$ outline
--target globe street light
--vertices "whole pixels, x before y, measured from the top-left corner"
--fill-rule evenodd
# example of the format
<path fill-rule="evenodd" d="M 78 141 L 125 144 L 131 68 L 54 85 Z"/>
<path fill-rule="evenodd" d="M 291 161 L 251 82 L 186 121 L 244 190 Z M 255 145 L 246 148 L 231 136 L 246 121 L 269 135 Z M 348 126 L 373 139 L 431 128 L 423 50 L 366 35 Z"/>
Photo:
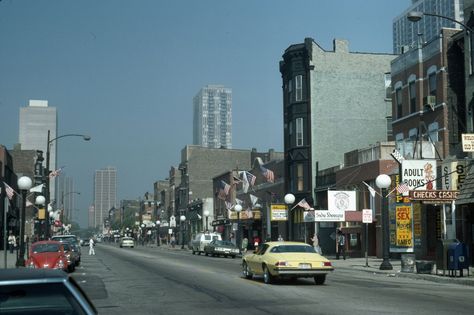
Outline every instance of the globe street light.
<path fill-rule="evenodd" d="M 22 200 L 22 205 L 20 215 L 20 231 L 19 235 L 20 241 L 20 249 L 16 264 L 17 267 L 21 266 L 24 267 L 25 265 L 25 261 L 24 257 L 25 251 L 25 221 L 26 197 L 27 192 L 32 186 L 32 181 L 28 176 L 23 176 L 18 179 L 17 185 L 21 192 Z"/>
<path fill-rule="evenodd" d="M 292 240 L 292 225 L 290 211 L 289 206 L 293 204 L 295 201 L 295 196 L 291 193 L 289 193 L 284 196 L 284 201 L 287 206 L 287 240 Z"/>
<path fill-rule="evenodd" d="M 68 134 L 62 135 L 52 139 L 50 139 L 50 130 L 48 130 L 47 140 L 46 165 L 45 178 L 46 176 L 45 183 L 45 188 L 46 208 L 47 208 L 45 220 L 45 238 L 49 238 L 50 233 L 49 222 L 49 213 L 50 195 L 50 147 L 53 142 L 61 138 L 66 137 L 82 137 L 84 141 L 88 141 L 92 138 L 90 136 L 81 134 Z"/>
<path fill-rule="evenodd" d="M 234 207 L 235 212 L 236 210 L 237 216 L 237 231 L 236 244 L 240 252 L 241 247 L 240 240 L 241 239 L 240 236 L 240 212 L 242 211 L 242 207 L 240 204 L 236 204 Z"/>
<path fill-rule="evenodd" d="M 35 203 L 38 207 L 38 211 L 46 211 L 44 210 L 45 200 L 46 200 L 44 196 L 40 195 L 38 195 L 35 199 Z M 41 232 L 41 228 L 40 230 L 35 232 L 39 234 Z M 38 237 L 39 240 L 39 235 L 37 235 Z"/>
<path fill-rule="evenodd" d="M 156 221 L 157 233 L 157 246 L 160 246 L 160 227 L 161 221 L 159 220 Z"/>
<path fill-rule="evenodd" d="M 383 260 L 379 268 L 381 270 L 392 270 L 393 268 L 389 260 L 389 239 L 390 235 L 389 226 L 388 200 L 387 191 L 391 184 L 391 179 L 387 174 L 382 174 L 376 177 L 376 186 L 382 190 L 381 195 L 382 193 L 382 240 L 383 256 Z"/>
<path fill-rule="evenodd" d="M 187 218 L 183 215 L 181 215 L 180 218 L 180 227 L 181 233 L 182 245 L 182 249 L 184 249 L 184 235 L 183 226 L 186 219 Z"/>
<path fill-rule="evenodd" d="M 142 245 L 143 247 L 145 244 L 145 226 L 147 226 L 143 223 L 139 226 L 141 227 L 141 231 Z"/>
<path fill-rule="evenodd" d="M 420 21 L 423 17 L 424 16 L 431 16 L 449 20 L 455 23 L 459 24 L 464 27 L 467 31 L 471 32 L 474 30 L 468 26 L 460 21 L 457 20 L 450 17 L 436 14 L 432 13 L 428 13 L 417 11 L 412 11 L 407 14 L 407 19 L 412 22 L 416 22 Z"/>
<path fill-rule="evenodd" d="M 206 226 L 205 231 L 208 232 L 208 218 L 210 215 L 210 211 L 206 209 L 206 210 L 203 211 L 203 215 L 205 216 L 206 222 Z"/>

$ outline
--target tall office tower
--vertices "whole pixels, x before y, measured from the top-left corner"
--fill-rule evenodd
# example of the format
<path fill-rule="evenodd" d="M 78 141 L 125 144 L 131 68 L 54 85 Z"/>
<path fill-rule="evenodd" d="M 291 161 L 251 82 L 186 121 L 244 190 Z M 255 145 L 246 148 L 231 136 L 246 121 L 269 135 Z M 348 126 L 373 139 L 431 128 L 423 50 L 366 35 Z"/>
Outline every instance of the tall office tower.
<path fill-rule="evenodd" d="M 407 19 L 407 14 L 412 11 L 416 11 L 435 14 L 448 17 L 462 22 L 464 18 L 463 10 L 464 0 L 413 0 L 411 6 L 393 20 L 393 52 L 399 54 L 405 52 L 410 48 L 416 47 L 419 42 L 427 42 L 435 37 L 439 36 L 441 28 L 460 28 L 460 25 L 447 19 L 430 16 L 424 16 L 419 22 L 412 22 Z"/>
<path fill-rule="evenodd" d="M 104 227 L 104 220 L 108 218 L 109 210 L 117 206 L 116 197 L 117 181 L 116 172 L 116 168 L 110 166 L 103 169 L 95 171 L 94 182 L 94 202 L 95 218 L 94 227 Z"/>
<path fill-rule="evenodd" d="M 193 125 L 193 144 L 211 148 L 222 148 L 232 149 L 232 90 L 221 85 L 208 85 L 201 89 L 193 99 L 194 110 Z"/>
<path fill-rule="evenodd" d="M 29 100 L 29 106 L 20 108 L 19 125 L 19 141 L 22 150 L 43 150 L 43 156 L 46 157 L 47 148 L 48 130 L 50 131 L 50 139 L 56 138 L 57 134 L 57 115 L 56 108 L 48 106 L 48 101 L 40 100 Z M 57 163 L 57 158 L 56 154 L 57 150 L 57 145 L 55 141 L 53 141 L 50 146 L 50 169 L 55 171 Z M 57 178 L 50 180 L 50 200 L 53 201 L 56 199 L 56 182 Z"/>
<path fill-rule="evenodd" d="M 57 187 L 57 191 L 58 201 L 56 204 L 58 208 L 62 210 L 62 216 L 63 222 L 70 222 L 78 219 L 74 217 L 73 212 L 75 209 L 75 198 L 81 193 L 75 190 L 73 178 L 67 176 L 66 172 L 61 172 L 62 176 L 58 177 Z"/>

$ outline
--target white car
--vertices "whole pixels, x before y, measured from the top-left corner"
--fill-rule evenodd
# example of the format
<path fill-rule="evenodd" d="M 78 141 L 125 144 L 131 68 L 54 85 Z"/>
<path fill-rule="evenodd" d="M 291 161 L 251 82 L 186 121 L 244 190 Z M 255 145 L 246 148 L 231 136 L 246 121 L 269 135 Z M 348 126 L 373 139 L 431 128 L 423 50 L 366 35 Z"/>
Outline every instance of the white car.
<path fill-rule="evenodd" d="M 134 239 L 132 237 L 122 237 L 120 241 L 120 248 L 127 247 L 135 248 L 133 247 L 135 246 Z"/>
<path fill-rule="evenodd" d="M 198 233 L 191 242 L 192 249 L 192 253 L 193 255 L 197 253 L 199 255 L 204 252 L 204 247 L 212 241 L 215 240 L 222 240 L 222 238 L 220 234 L 211 232 L 212 233 Z"/>

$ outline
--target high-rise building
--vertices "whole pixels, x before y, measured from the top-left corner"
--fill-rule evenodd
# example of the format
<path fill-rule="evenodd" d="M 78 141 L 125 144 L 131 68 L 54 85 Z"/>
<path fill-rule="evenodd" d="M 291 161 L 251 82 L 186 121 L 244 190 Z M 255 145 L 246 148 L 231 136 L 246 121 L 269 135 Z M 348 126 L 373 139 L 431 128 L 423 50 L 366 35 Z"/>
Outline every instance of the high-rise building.
<path fill-rule="evenodd" d="M 95 213 L 94 218 L 94 227 L 100 227 L 104 226 L 104 220 L 108 218 L 109 212 L 112 208 L 115 208 L 117 204 L 116 193 L 117 187 L 117 183 L 116 168 L 110 166 L 103 169 L 95 171 L 94 182 L 94 209 Z"/>
<path fill-rule="evenodd" d="M 460 28 L 459 24 L 444 18 L 429 16 L 424 16 L 419 22 L 412 22 L 407 19 L 407 14 L 412 11 L 416 11 L 444 16 L 463 22 L 463 8 L 464 0 L 413 0 L 411 6 L 393 20 L 393 52 L 397 54 L 405 52 L 410 48 L 417 47 L 418 43 L 423 43 L 429 41 L 440 34 L 441 28 Z"/>
<path fill-rule="evenodd" d="M 48 101 L 42 100 L 29 100 L 29 106 L 20 108 L 19 123 L 19 141 L 22 150 L 41 150 L 46 157 L 48 137 L 48 129 L 50 132 L 50 139 L 56 138 L 57 134 L 57 115 L 56 108 L 48 106 Z M 50 170 L 56 170 L 57 158 L 56 154 L 57 150 L 57 145 L 55 141 L 53 141 L 50 146 Z M 50 180 L 50 199 L 52 203 L 56 198 L 56 178 Z"/>
<path fill-rule="evenodd" d="M 211 148 L 222 148 L 232 149 L 232 90 L 221 85 L 208 85 L 199 91 L 193 100 L 194 109 L 193 126 L 193 144 Z"/>

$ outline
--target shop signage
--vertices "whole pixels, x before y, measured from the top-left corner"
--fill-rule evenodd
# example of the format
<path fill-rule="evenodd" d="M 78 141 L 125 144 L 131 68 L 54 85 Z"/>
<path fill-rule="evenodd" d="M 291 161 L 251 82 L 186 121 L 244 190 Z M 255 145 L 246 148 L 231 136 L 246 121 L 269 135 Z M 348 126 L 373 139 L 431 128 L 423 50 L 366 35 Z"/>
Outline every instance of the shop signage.
<path fill-rule="evenodd" d="M 463 152 L 474 152 L 474 134 L 462 134 L 462 144 Z"/>
<path fill-rule="evenodd" d="M 436 190 L 436 160 L 405 160 L 402 164 L 402 181 L 408 185 L 411 190 Z"/>
<path fill-rule="evenodd" d="M 362 212 L 362 222 L 365 223 L 371 223 L 373 222 L 372 213 L 372 209 L 363 209 Z"/>
<path fill-rule="evenodd" d="M 328 190 L 328 210 L 335 211 L 357 211 L 356 200 L 356 191 L 334 191 Z"/>
<path fill-rule="evenodd" d="M 345 220 L 345 211 L 337 210 L 315 210 L 314 213 L 314 217 L 316 222 L 344 222 Z"/>
<path fill-rule="evenodd" d="M 410 197 L 412 200 L 425 201 L 430 201 L 442 203 L 443 202 L 450 202 L 455 201 L 459 193 L 458 191 L 450 190 L 434 190 L 430 191 L 424 190 L 413 190 L 415 191 L 410 191 Z"/>
<path fill-rule="evenodd" d="M 446 162 L 442 164 L 442 189 L 449 190 L 461 190 L 462 185 L 465 181 L 467 174 L 467 165 L 466 161 L 454 161 L 452 162 Z"/>
<path fill-rule="evenodd" d="M 214 226 L 226 225 L 230 223 L 231 222 L 227 219 L 220 219 L 212 221 L 211 225 Z"/>
<path fill-rule="evenodd" d="M 286 205 L 282 204 L 272 204 L 271 207 L 271 221 L 286 221 L 288 217 L 288 209 Z"/>
<path fill-rule="evenodd" d="M 396 206 L 396 246 L 401 247 L 413 247 L 413 231 L 412 210 L 412 206 Z"/>

